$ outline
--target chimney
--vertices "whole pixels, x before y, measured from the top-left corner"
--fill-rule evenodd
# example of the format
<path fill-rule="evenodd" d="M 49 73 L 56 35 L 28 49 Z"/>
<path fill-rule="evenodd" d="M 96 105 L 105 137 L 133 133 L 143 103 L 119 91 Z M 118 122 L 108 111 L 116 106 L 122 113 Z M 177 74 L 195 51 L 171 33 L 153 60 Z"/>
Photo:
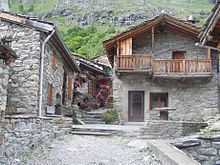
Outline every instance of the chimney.
<path fill-rule="evenodd" d="M 192 15 L 191 15 L 187 18 L 187 22 L 194 24 L 196 23 L 196 21 Z"/>

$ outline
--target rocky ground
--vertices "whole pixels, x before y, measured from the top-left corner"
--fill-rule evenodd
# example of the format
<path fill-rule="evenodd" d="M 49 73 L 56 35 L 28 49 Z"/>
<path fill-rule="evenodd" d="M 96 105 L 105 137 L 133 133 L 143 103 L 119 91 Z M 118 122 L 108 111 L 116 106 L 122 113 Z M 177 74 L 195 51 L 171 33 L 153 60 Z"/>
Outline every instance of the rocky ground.
<path fill-rule="evenodd" d="M 40 147 L 31 154 L 26 158 L 27 161 L 23 164 L 32 165 L 85 165 L 146 165 L 159 165 L 161 164 L 155 157 L 151 152 L 147 146 L 146 141 L 140 140 L 132 140 L 127 138 L 117 137 L 106 137 L 84 136 L 69 135 L 58 139 L 53 142 L 49 146 L 45 147 Z"/>

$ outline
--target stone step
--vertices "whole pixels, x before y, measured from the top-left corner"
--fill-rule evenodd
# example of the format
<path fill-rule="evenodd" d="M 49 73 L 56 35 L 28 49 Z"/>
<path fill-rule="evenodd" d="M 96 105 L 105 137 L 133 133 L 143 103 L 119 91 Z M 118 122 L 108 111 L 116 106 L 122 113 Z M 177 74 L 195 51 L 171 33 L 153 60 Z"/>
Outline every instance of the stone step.
<path fill-rule="evenodd" d="M 71 131 L 71 134 L 78 135 L 86 135 L 90 136 L 88 135 L 95 136 L 111 136 L 114 134 L 110 132 L 98 132 L 84 131 Z"/>
<path fill-rule="evenodd" d="M 82 117 L 82 118 L 91 119 L 103 119 L 103 117 L 98 116 L 94 116 L 87 115 L 83 116 Z"/>
<path fill-rule="evenodd" d="M 99 117 L 82 117 L 83 119 L 94 120 L 103 120 L 103 118 Z"/>
<path fill-rule="evenodd" d="M 88 120 L 92 120 L 103 121 L 103 119 L 101 118 L 89 117 L 83 117 L 83 119 Z"/>
<path fill-rule="evenodd" d="M 74 131 L 78 130 L 76 131 L 82 130 L 80 131 L 84 130 L 83 131 L 100 132 L 110 132 L 115 133 L 120 132 L 120 129 L 106 125 L 101 125 L 93 124 L 89 125 L 90 124 L 86 125 L 74 125 L 72 126 L 72 130 Z"/>
<path fill-rule="evenodd" d="M 90 121 L 84 120 L 82 121 L 86 124 L 105 124 L 105 122 L 103 121 Z"/>
<path fill-rule="evenodd" d="M 98 115 L 96 116 L 100 115 L 101 116 L 105 113 L 103 112 L 87 112 L 84 114 L 93 115 Z"/>

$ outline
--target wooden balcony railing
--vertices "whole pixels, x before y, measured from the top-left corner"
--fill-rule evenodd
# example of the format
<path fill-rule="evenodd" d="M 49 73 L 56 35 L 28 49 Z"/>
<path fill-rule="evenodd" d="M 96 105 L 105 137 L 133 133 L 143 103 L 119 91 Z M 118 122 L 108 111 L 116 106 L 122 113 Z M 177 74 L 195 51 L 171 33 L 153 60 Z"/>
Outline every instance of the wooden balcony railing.
<path fill-rule="evenodd" d="M 135 71 L 140 70 L 138 71 L 143 70 L 147 70 L 152 69 L 152 56 L 148 55 L 140 55 L 134 54 L 136 55 L 122 55 L 118 57 L 117 58 L 117 69 L 120 70 L 134 70 L 132 71 L 137 70 Z"/>
<path fill-rule="evenodd" d="M 174 74 L 207 74 L 212 73 L 212 69 L 211 60 L 201 59 L 190 60 L 186 59 L 182 60 L 177 60 L 173 59 L 169 60 L 165 60 L 161 59 L 163 60 L 154 60 L 153 63 L 153 71 L 155 75 L 159 75 Z"/>
<path fill-rule="evenodd" d="M 153 74 L 153 76 L 182 76 L 186 75 L 187 76 L 211 76 L 212 74 L 212 67 L 211 60 L 207 59 L 157 59 L 153 59 L 152 56 L 148 55 L 122 55 L 118 57 L 116 62 L 117 64 L 117 70 L 120 72 L 138 72 L 140 71 L 145 72 L 149 72 Z"/>

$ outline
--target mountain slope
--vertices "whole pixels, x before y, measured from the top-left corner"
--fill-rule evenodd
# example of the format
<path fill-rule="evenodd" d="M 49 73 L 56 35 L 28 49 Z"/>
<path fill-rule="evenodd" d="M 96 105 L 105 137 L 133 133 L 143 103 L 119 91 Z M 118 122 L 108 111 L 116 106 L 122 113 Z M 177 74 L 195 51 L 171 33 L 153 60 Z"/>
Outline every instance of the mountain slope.
<path fill-rule="evenodd" d="M 160 14 L 162 11 L 180 18 L 186 19 L 189 15 L 193 15 L 198 22 L 198 25 L 202 25 L 205 19 L 208 15 L 213 5 L 211 2 L 215 0 L 137 0 L 133 1 L 129 0 L 61 0 L 9 0 L 9 6 L 11 10 L 19 13 L 39 16 L 54 22 L 58 25 L 64 36 L 66 42 L 72 51 L 83 55 L 89 58 L 103 54 L 102 41 L 108 38 L 118 32 L 124 30 L 133 25 L 135 25 L 153 16 Z"/>

